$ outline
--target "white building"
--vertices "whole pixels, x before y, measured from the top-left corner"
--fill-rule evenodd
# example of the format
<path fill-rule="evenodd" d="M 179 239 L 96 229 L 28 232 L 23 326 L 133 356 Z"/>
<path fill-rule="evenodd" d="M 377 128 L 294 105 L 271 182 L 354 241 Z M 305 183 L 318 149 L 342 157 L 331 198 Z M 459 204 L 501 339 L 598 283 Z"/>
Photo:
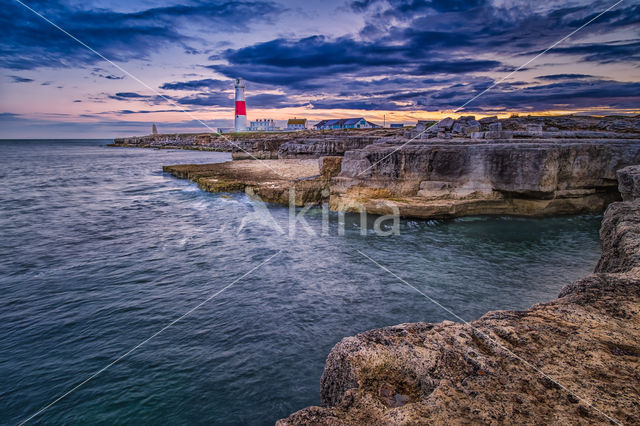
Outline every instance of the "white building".
<path fill-rule="evenodd" d="M 294 117 L 293 119 L 289 119 L 287 123 L 287 130 L 294 131 L 299 130 L 303 130 L 307 129 L 307 119 L 298 119 Z"/>
<path fill-rule="evenodd" d="M 275 120 L 271 119 L 259 119 L 250 122 L 249 131 L 273 131 L 277 130 L 275 123 Z"/>

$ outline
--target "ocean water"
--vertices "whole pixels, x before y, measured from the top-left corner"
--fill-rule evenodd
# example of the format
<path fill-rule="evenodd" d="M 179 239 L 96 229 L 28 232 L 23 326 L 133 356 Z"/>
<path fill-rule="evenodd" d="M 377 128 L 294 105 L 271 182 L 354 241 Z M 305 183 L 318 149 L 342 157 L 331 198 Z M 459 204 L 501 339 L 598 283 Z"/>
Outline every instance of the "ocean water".
<path fill-rule="evenodd" d="M 72 389 L 67 395 L 31 420 L 48 424 L 268 424 L 306 406 L 320 403 L 320 379 L 329 349 L 343 337 L 373 328 L 407 322 L 457 320 L 363 256 L 363 252 L 467 321 L 479 317 L 490 309 L 519 309 L 554 298 L 563 285 L 591 272 L 600 254 L 598 232 L 601 216 L 589 215 L 539 219 L 474 217 L 448 221 L 401 220 L 399 236 L 361 235 L 358 217 L 347 216 L 344 235 L 339 235 L 336 215 L 330 215 L 329 236 L 320 236 L 322 212 L 316 208 L 305 216 L 314 235 L 299 227 L 293 239 L 287 233 L 289 209 L 272 205 L 266 210 L 243 194 L 224 195 L 201 192 L 194 184 L 161 173 L 162 164 L 229 161 L 228 153 L 109 148 L 106 141 L 0 141 L 0 424 L 18 424 Z"/>

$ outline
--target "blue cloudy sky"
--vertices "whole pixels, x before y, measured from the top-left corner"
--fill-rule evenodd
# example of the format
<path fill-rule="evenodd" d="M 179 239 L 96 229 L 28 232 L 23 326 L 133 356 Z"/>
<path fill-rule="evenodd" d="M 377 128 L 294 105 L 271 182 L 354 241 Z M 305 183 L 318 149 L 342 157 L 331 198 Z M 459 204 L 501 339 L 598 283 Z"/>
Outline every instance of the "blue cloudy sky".
<path fill-rule="evenodd" d="M 366 116 L 374 121 L 412 121 L 449 115 L 470 99 L 498 81 L 496 86 L 464 107 L 459 113 L 481 115 L 520 113 L 636 113 L 640 111 L 640 1 L 624 0 L 585 28 L 503 81 L 504 77 L 612 5 L 616 1 L 404 0 L 315 0 L 300 2 L 285 0 L 256 1 L 152 0 L 20 0 L 125 70 L 113 66 L 15 0 L 5 0 L 0 15 L 4 35 L 0 39 L 0 137 L 108 137 L 147 133 L 155 121 L 161 131 L 207 131 L 198 119 L 213 127 L 230 125 L 233 112 L 232 77 L 246 78 L 249 119 L 269 117 L 281 120 L 295 116 L 317 120 L 330 117 Z"/>

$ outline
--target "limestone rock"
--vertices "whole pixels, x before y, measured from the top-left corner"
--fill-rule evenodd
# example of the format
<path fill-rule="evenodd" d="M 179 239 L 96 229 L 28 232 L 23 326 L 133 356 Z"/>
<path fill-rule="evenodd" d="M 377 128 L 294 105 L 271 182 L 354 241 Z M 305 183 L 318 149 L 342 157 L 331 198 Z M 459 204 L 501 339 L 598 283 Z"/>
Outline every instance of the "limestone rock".
<path fill-rule="evenodd" d="M 620 192 L 623 200 L 631 200 L 636 198 L 640 198 L 640 166 L 630 166 L 617 171 L 617 177 L 618 179 Z"/>
<path fill-rule="evenodd" d="M 303 158 L 319 158 L 325 156 L 330 156 L 343 155 L 346 151 L 361 148 L 373 144 L 377 139 L 372 137 L 360 136 L 348 136 L 344 135 L 339 137 L 308 138 L 302 138 L 294 140 L 281 144 L 277 149 L 277 156 L 282 159 Z"/>
<path fill-rule="evenodd" d="M 602 244 L 602 256 L 596 268 L 596 272 L 616 273 L 628 271 L 634 268 L 640 268 L 640 195 L 632 201 L 612 203 L 607 209 L 600 232 Z"/>
<path fill-rule="evenodd" d="M 339 156 L 327 156 L 319 158 L 320 173 L 324 180 L 329 180 L 336 176 L 340 173 L 343 159 L 343 157 Z"/>
<path fill-rule="evenodd" d="M 397 204 L 401 214 L 420 218 L 453 217 L 471 214 L 501 214 L 534 215 L 570 214 L 601 211 L 610 203 L 619 199 L 616 176 L 616 171 L 629 165 L 640 163 L 640 141 L 629 140 L 609 141 L 596 141 L 567 140 L 560 142 L 535 140 L 488 140 L 485 131 L 483 140 L 432 140 L 401 146 L 393 144 L 374 144 L 358 150 L 347 151 L 339 175 L 331 181 L 331 206 L 337 210 L 341 206 L 355 206 L 356 202 L 369 207 L 369 200 L 373 206 L 381 198 L 376 194 L 381 190 L 387 191 L 390 198 L 404 199 L 405 203 Z M 448 183 L 446 192 L 427 187 L 429 181 Z M 388 214 L 389 210 L 372 209 L 369 213 Z"/>
<path fill-rule="evenodd" d="M 479 123 L 482 125 L 488 125 L 493 123 L 497 123 L 499 121 L 497 117 L 498 116 L 492 116 L 490 117 L 486 117 L 479 120 Z"/>
<path fill-rule="evenodd" d="M 444 130 L 451 130 L 451 127 L 452 129 L 454 123 L 454 119 L 450 117 L 446 117 L 438 122 L 437 127 Z"/>
<path fill-rule="evenodd" d="M 427 130 L 427 129 L 435 124 L 433 121 L 421 120 L 419 120 L 416 125 L 415 130 L 419 132 L 422 132 Z"/>

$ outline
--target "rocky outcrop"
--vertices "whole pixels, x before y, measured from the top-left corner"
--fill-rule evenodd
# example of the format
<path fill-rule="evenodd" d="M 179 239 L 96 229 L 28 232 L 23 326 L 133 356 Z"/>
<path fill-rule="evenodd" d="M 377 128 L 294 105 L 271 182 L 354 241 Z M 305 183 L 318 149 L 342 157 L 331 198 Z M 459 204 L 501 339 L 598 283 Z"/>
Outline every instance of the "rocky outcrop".
<path fill-rule="evenodd" d="M 381 143 L 346 152 L 340 174 L 333 180 L 331 188 L 331 207 L 336 210 L 360 210 L 363 206 L 369 213 L 390 214 L 393 208 L 398 208 L 401 215 L 426 218 L 441 218 L 482 214 L 543 215 L 564 214 L 603 210 L 609 203 L 618 199 L 616 171 L 626 166 L 640 163 L 640 140 L 627 139 L 613 140 L 602 139 L 578 140 L 555 139 L 474 141 L 469 139 L 447 141 L 434 139 L 401 145 Z"/>
<path fill-rule="evenodd" d="M 264 202 L 280 204 L 289 204 L 290 200 L 297 206 L 304 206 L 308 204 L 318 204 L 328 197 L 328 188 L 330 180 L 340 172 L 341 168 L 342 157 L 333 157 L 329 156 L 318 159 L 312 159 L 302 160 L 298 159 L 278 160 L 246 161 L 235 161 L 211 164 L 194 164 L 163 166 L 163 171 L 182 179 L 188 179 L 197 183 L 200 188 L 209 192 L 220 193 L 245 192 L 253 197 L 258 197 Z"/>
<path fill-rule="evenodd" d="M 265 159 L 273 159 L 316 158 L 332 155 L 343 155 L 346 150 L 361 148 L 377 141 L 392 138 L 401 138 L 404 133 L 404 129 L 340 129 L 342 130 L 320 131 L 312 130 L 281 132 L 251 132 L 218 134 L 214 133 L 194 134 L 156 134 L 114 139 L 112 146 L 121 147 L 128 147 L 170 149 L 185 149 L 219 151 L 230 151 L 234 160 Z"/>
<path fill-rule="evenodd" d="M 334 137 L 299 139 L 282 144 L 278 150 L 278 158 L 286 159 L 289 158 L 318 158 L 324 156 L 330 156 L 343 155 L 347 151 L 362 148 L 376 142 L 379 138 L 371 136 L 341 136 L 339 137 Z"/>
<path fill-rule="evenodd" d="M 216 134 L 209 133 L 203 134 L 153 134 L 145 136 L 121 138 L 116 138 L 111 146 L 122 147 L 150 148 L 171 149 L 187 149 L 217 151 L 232 151 L 234 147 L 233 141 Z"/>
<path fill-rule="evenodd" d="M 605 214 L 601 232 L 603 254 L 594 274 L 564 287 L 555 301 L 534 306 L 526 311 L 495 311 L 469 323 L 413 323 L 373 330 L 341 340 L 330 352 L 321 381 L 321 407 L 306 408 L 278 422 L 279 426 L 305 424 L 329 425 L 385 424 L 396 425 L 434 424 L 640 424 L 640 256 L 640 199 L 610 204 Z"/>
<path fill-rule="evenodd" d="M 637 198 L 640 198 L 640 166 L 630 166 L 617 171 L 617 176 L 619 184 L 619 189 L 622 197 L 625 201 Z"/>
<path fill-rule="evenodd" d="M 434 124 L 426 125 L 426 122 L 419 122 L 415 129 L 407 133 L 408 138 L 426 139 L 433 138 L 445 139 L 470 137 L 476 139 L 482 139 L 541 138 L 617 138 L 636 139 L 640 138 L 640 117 L 601 117 L 579 116 L 537 116 L 515 117 L 500 120 L 496 117 L 486 117 L 476 121 L 475 116 L 462 116 L 456 119 L 449 117 L 445 118 Z"/>

